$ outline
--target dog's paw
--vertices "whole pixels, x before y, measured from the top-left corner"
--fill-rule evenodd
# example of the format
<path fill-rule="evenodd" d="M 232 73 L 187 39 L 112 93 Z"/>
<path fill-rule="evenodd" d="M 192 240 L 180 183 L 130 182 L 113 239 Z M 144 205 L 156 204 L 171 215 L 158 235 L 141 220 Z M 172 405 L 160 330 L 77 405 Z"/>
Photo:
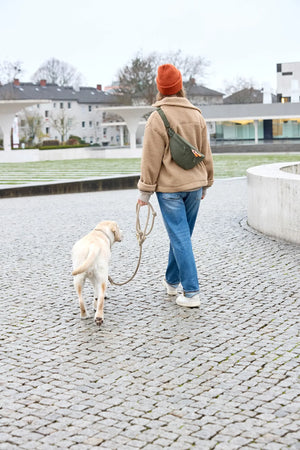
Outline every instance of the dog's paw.
<path fill-rule="evenodd" d="M 80 319 L 85 319 L 89 318 L 89 315 L 87 313 L 83 313 L 81 314 L 80 315 Z"/>
<path fill-rule="evenodd" d="M 97 326 L 101 326 L 103 322 L 103 318 L 101 317 L 96 317 L 95 319 L 95 323 Z"/>

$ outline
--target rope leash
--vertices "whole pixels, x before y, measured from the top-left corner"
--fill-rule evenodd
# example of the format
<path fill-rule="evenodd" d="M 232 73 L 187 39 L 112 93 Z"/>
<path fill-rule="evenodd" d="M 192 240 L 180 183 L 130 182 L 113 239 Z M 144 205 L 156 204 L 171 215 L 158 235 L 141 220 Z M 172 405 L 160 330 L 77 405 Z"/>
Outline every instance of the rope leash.
<path fill-rule="evenodd" d="M 110 283 L 117 286 L 121 286 L 126 284 L 130 282 L 135 276 L 139 268 L 141 262 L 142 252 L 142 246 L 146 238 L 151 232 L 153 228 L 156 215 L 157 215 L 153 207 L 150 202 L 146 205 L 148 206 L 147 218 L 145 224 L 144 230 L 141 229 L 140 218 L 140 210 L 141 206 L 137 203 L 136 208 L 136 236 L 138 241 L 139 247 L 139 257 L 137 265 L 135 270 L 132 276 L 127 280 L 123 282 L 119 283 L 113 281 L 109 275 L 108 279 Z M 151 212 L 152 214 L 152 221 L 150 227 L 149 227 L 150 217 Z"/>

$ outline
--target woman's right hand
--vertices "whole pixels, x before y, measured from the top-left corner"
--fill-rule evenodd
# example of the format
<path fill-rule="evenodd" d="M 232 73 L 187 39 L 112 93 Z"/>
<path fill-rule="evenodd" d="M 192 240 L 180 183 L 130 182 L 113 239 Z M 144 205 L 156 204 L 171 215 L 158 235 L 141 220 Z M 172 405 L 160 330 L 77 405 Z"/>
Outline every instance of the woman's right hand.
<path fill-rule="evenodd" d="M 139 199 L 138 199 L 137 203 L 141 206 L 149 205 L 148 204 L 148 203 L 143 201 Z"/>

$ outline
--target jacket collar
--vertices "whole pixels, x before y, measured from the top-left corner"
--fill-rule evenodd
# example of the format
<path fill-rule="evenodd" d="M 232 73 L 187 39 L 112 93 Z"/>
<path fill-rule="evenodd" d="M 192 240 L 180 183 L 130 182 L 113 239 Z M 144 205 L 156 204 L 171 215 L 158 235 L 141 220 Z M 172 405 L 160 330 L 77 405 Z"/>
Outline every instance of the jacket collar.
<path fill-rule="evenodd" d="M 183 97 L 177 97 L 173 96 L 175 97 L 165 97 L 161 100 L 156 102 L 152 105 L 153 107 L 166 106 L 177 106 L 198 110 L 201 114 L 201 110 L 193 105 L 187 98 Z"/>

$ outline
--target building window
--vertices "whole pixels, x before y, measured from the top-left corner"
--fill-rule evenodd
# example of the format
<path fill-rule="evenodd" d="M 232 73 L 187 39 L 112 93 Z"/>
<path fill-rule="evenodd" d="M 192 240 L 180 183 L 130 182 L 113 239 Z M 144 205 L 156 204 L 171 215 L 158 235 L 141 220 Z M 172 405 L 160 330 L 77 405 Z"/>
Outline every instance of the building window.
<path fill-rule="evenodd" d="M 88 107 L 88 111 L 91 112 L 92 110 L 92 106 L 90 104 Z"/>
<path fill-rule="evenodd" d="M 49 116 L 49 112 L 47 109 L 45 112 L 45 117 L 48 118 Z"/>
<path fill-rule="evenodd" d="M 282 72 L 282 76 L 292 76 L 293 74 L 293 72 Z"/>
<path fill-rule="evenodd" d="M 62 101 L 60 104 L 60 109 L 63 109 L 64 107 L 64 103 Z"/>
<path fill-rule="evenodd" d="M 281 103 L 287 103 L 291 102 L 291 97 L 282 97 L 281 99 Z"/>
<path fill-rule="evenodd" d="M 89 127 L 92 127 L 92 121 L 89 121 Z"/>
<path fill-rule="evenodd" d="M 277 73 L 281 72 L 282 70 L 282 64 L 277 64 Z"/>
<path fill-rule="evenodd" d="M 69 128 L 73 127 L 72 126 L 72 119 L 70 118 L 68 118 L 67 123 Z"/>
<path fill-rule="evenodd" d="M 71 102 L 68 102 L 68 109 L 71 109 Z"/>
<path fill-rule="evenodd" d="M 53 103 L 53 108 L 56 108 L 56 102 Z"/>
<path fill-rule="evenodd" d="M 21 119 L 20 124 L 21 127 L 25 127 L 26 125 L 26 121 L 23 119 Z"/>
<path fill-rule="evenodd" d="M 82 128 L 86 127 L 85 126 L 85 122 L 83 120 L 82 124 Z"/>
<path fill-rule="evenodd" d="M 48 127 L 47 126 L 45 130 L 47 135 L 48 133 L 49 135 L 50 128 Z"/>

